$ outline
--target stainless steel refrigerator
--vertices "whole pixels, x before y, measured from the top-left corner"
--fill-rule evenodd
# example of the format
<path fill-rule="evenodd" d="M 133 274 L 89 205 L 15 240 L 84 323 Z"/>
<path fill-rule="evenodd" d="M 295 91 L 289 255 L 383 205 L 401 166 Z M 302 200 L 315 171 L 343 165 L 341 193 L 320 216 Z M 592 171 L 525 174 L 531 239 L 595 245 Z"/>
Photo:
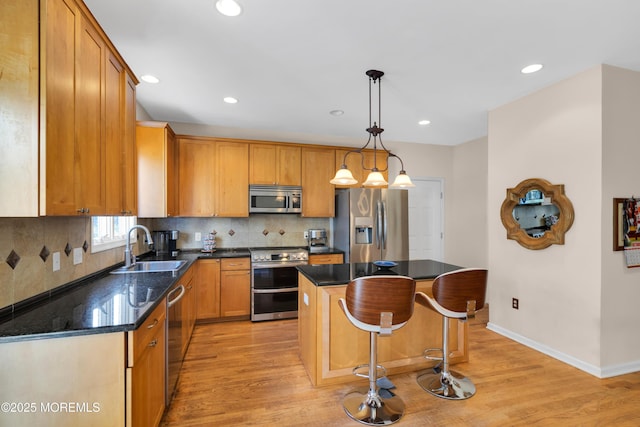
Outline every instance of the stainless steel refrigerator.
<path fill-rule="evenodd" d="M 357 263 L 362 262 L 371 262 L 379 260 L 401 261 L 409 259 L 408 224 L 408 190 L 397 190 L 362 188 L 336 190 L 336 215 L 333 221 L 333 246 L 345 252 L 345 262 Z"/>

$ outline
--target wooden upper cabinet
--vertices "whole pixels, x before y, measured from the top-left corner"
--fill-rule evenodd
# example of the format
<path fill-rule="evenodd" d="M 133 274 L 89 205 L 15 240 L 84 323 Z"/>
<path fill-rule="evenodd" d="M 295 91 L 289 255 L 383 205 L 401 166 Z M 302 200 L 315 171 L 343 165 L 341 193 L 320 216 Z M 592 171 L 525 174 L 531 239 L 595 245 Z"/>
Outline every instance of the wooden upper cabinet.
<path fill-rule="evenodd" d="M 363 154 L 352 153 L 346 156 L 346 165 L 351 172 L 358 183 L 350 186 L 336 185 L 336 188 L 362 187 L 362 184 L 366 179 L 374 165 L 374 155 L 373 151 L 366 150 L 361 153 Z M 378 151 L 376 154 L 375 162 L 378 168 L 388 182 L 388 175 L 386 159 L 386 153 L 383 151 Z M 336 149 L 336 171 L 340 168 L 345 160 L 345 155 L 350 151 L 345 149 Z M 370 169 L 368 170 L 363 168 L 365 167 Z"/>
<path fill-rule="evenodd" d="M 249 172 L 248 168 L 249 164 L 249 144 L 241 142 L 232 142 L 225 141 L 221 142 L 216 142 L 216 166 L 215 170 L 217 183 L 215 197 L 216 195 L 216 216 L 227 217 L 248 217 L 249 213 L 248 209 L 249 203 L 248 198 Z"/>
<path fill-rule="evenodd" d="M 43 75 L 41 92 L 42 100 L 41 159 L 43 166 L 40 178 L 40 213 L 44 215 L 105 215 L 120 215 L 127 210 L 124 201 L 126 174 L 133 172 L 125 168 L 125 152 L 132 149 L 124 146 L 133 143 L 131 137 L 127 140 L 125 118 L 135 114 L 135 91 L 127 91 L 125 74 L 128 69 L 83 3 L 70 0 L 43 0 L 45 4 L 41 28 L 42 46 L 46 48 L 40 70 Z M 130 78 L 130 83 L 136 84 L 135 79 Z"/>
<path fill-rule="evenodd" d="M 128 215 L 137 215 L 137 167 L 136 134 L 136 82 L 129 73 L 124 73 L 124 106 L 123 167 L 124 171 L 123 206 L 123 214 Z"/>
<path fill-rule="evenodd" d="M 301 148 L 296 146 L 269 144 L 259 144 L 250 144 L 250 149 L 249 160 L 250 158 L 249 180 L 250 184 L 275 185 L 301 185 Z"/>
<path fill-rule="evenodd" d="M 179 200 L 178 215 L 190 217 L 214 216 L 216 211 L 214 194 L 215 190 L 215 146 L 211 141 L 203 139 L 186 139 L 178 138 L 178 176 Z"/>
<path fill-rule="evenodd" d="M 136 112 L 135 100 L 136 84 L 127 72 L 119 59 L 109 51 L 107 54 L 105 77 L 105 94 L 106 166 L 106 215 L 135 215 L 137 211 L 137 192 L 135 140 Z"/>
<path fill-rule="evenodd" d="M 74 2 L 62 0 L 47 0 L 44 37 L 46 42 L 45 63 L 40 65 L 45 69 L 45 84 L 44 139 L 46 157 L 42 160 L 45 164 L 45 174 L 41 175 L 41 196 L 46 198 L 41 205 L 41 213 L 47 215 L 72 215 L 76 213 L 77 204 L 74 183 L 76 103 L 74 90 L 75 82 L 75 64 L 76 50 L 75 35 L 80 13 Z"/>
<path fill-rule="evenodd" d="M 211 138 L 180 137 L 178 141 L 179 149 L 179 165 L 178 169 L 180 194 L 179 199 L 179 215 L 190 217 L 216 216 L 225 217 L 248 217 L 248 192 L 249 144 L 244 142 L 236 142 Z"/>
<path fill-rule="evenodd" d="M 38 170 L 38 122 L 39 54 L 38 45 L 39 29 L 38 25 L 39 5 L 37 0 L 1 0 L 0 5 L 0 50 L 2 54 L 2 78 L 0 78 L 0 99 L 2 104 L 0 118 L 0 151 L 11 155 L 0 155 L 0 217 L 38 217 Z"/>
<path fill-rule="evenodd" d="M 329 182 L 334 176 L 336 171 L 335 162 L 335 150 L 327 148 L 302 147 L 302 190 L 303 194 L 302 205 L 302 216 L 307 217 L 331 217 L 335 216 L 335 186 Z"/>
<path fill-rule="evenodd" d="M 177 191 L 177 141 L 174 132 L 166 122 L 148 122 L 142 121 L 137 123 L 135 131 L 137 180 L 138 184 L 138 216 L 145 218 L 157 218 L 173 216 L 177 215 L 178 196 Z"/>

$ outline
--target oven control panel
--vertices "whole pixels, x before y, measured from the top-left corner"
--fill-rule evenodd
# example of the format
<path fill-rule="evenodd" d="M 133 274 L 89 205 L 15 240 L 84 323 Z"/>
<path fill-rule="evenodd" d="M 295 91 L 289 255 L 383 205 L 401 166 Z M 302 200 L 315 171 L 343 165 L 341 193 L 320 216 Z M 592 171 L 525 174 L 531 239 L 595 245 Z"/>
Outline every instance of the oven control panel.
<path fill-rule="evenodd" d="M 251 250 L 252 262 L 275 262 L 279 263 L 288 262 L 304 262 L 308 261 L 308 251 L 305 249 L 283 250 L 270 250 L 263 249 L 259 250 Z"/>

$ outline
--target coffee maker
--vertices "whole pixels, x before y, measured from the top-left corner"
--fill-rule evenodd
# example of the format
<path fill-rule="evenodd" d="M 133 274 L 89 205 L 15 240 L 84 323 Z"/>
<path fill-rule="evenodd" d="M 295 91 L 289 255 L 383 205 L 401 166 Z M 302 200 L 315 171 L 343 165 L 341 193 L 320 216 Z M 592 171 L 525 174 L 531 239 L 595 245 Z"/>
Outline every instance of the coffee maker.
<path fill-rule="evenodd" d="M 154 247 L 156 256 L 175 257 L 178 255 L 179 251 L 177 248 L 177 241 L 179 237 L 179 230 L 163 230 L 161 231 L 153 231 Z"/>
<path fill-rule="evenodd" d="M 307 233 L 308 237 L 308 245 L 310 253 L 321 253 L 330 251 L 328 247 L 326 229 L 309 229 Z"/>

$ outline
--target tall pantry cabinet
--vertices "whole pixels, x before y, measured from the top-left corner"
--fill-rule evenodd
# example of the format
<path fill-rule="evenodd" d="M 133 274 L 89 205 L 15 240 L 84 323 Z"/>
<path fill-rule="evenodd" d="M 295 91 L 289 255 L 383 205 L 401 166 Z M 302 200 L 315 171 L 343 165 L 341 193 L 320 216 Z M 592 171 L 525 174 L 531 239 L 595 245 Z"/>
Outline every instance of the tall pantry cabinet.
<path fill-rule="evenodd" d="M 0 211 L 1 216 L 135 214 L 135 198 L 130 193 L 131 176 L 135 176 L 134 155 L 135 91 L 136 79 L 89 11 L 81 0 L 2 0 L 3 24 L 0 35 L 0 48 L 18 59 L 8 58 L 6 74 L 10 76 L 8 86 L 0 85 L 4 106 L 9 111 L 21 111 L 37 105 L 41 115 L 21 114 L 10 122 L 0 121 L 1 134 L 10 136 L 0 141 L 0 152 L 16 150 L 18 161 L 2 162 L 3 172 L 15 177 L 20 176 L 31 187 L 27 201 L 24 197 L 10 198 L 9 190 L 0 186 L 2 199 L 12 200 L 9 209 Z M 7 18 L 15 24 L 5 26 Z M 16 90 L 21 93 L 22 98 L 15 95 Z"/>

